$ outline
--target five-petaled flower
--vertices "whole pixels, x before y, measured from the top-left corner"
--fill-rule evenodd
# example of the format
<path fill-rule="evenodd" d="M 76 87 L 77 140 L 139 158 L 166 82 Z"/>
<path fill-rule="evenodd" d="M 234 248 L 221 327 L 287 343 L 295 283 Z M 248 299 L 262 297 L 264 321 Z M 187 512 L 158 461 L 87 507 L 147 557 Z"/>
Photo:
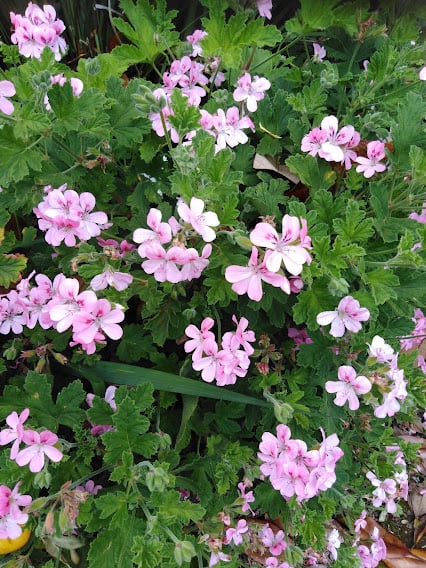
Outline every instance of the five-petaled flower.
<path fill-rule="evenodd" d="M 370 317 L 370 311 L 366 308 L 362 308 L 359 302 L 351 296 L 346 296 L 340 300 L 336 310 L 332 311 L 326 311 L 322 312 L 317 315 L 317 322 L 320 326 L 331 324 L 330 334 L 334 337 L 342 337 L 346 330 L 356 333 L 361 330 L 361 322 L 367 321 Z"/>

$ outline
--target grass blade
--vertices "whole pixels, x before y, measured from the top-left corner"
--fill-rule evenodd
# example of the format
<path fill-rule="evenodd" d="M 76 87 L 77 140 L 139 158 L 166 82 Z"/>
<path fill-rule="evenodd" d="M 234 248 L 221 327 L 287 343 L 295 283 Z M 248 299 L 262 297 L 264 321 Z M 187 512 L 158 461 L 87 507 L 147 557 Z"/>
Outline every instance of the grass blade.
<path fill-rule="evenodd" d="M 212 398 L 218 400 L 222 400 L 265 407 L 270 407 L 270 404 L 263 400 L 202 382 L 172 374 L 156 370 L 119 363 L 105 361 L 101 361 L 89 367 L 83 366 L 72 366 L 74 373 L 81 377 L 89 379 L 100 379 L 106 382 L 123 385 L 134 386 L 148 382 L 153 384 L 154 389 L 190 395 L 198 397 Z"/>

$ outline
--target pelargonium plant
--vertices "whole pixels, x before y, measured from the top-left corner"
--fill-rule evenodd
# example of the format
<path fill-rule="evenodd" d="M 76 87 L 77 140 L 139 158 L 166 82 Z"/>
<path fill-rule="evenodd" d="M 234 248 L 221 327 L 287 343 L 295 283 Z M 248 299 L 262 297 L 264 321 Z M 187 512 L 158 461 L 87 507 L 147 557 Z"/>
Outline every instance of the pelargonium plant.
<path fill-rule="evenodd" d="M 165 0 L 119 0 L 119 11 L 108 10 L 115 39 L 110 51 L 89 59 L 68 53 L 62 34 L 68 24 L 59 7 L 29 3 L 23 14 L 10 13 L 11 35 L 0 46 L 2 60 L 0 85 L 0 371 L 2 375 L 0 405 L 0 566 L 86 566 L 90 568 L 254 566 L 281 568 L 322 565 L 373 568 L 388 556 L 383 526 L 402 521 L 425 478 L 425 465 L 417 450 L 425 435 L 425 229 L 426 217 L 425 46 L 418 14 L 388 10 L 388 2 L 363 3 L 356 11 L 349 2 L 300 0 L 300 7 L 283 22 L 273 1 L 202 0 L 192 29 L 183 26 Z"/>

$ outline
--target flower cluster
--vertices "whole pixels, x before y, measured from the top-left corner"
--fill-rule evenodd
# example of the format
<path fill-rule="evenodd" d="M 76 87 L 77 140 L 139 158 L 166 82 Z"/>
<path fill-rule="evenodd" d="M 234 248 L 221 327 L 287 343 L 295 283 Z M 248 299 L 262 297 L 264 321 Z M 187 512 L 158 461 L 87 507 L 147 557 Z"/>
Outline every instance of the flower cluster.
<path fill-rule="evenodd" d="M 6 422 L 9 427 L 5 428 L 0 431 L 0 445 L 3 446 L 13 442 L 10 453 L 10 459 L 14 460 L 20 467 L 29 464 L 29 468 L 32 473 L 36 473 L 41 471 L 45 464 L 45 455 L 53 462 L 59 462 L 63 456 L 62 452 L 55 446 L 58 441 L 58 437 L 49 430 L 45 430 L 40 433 L 34 430 L 28 429 L 24 429 L 23 425 L 29 417 L 30 411 L 26 407 L 19 416 L 15 411 L 8 415 Z M 23 449 L 19 449 L 22 442 L 27 446 Z"/>
<path fill-rule="evenodd" d="M 282 558 L 288 546 L 284 530 L 278 529 L 276 525 L 254 521 L 249 524 L 245 519 L 240 518 L 234 526 L 231 526 L 231 521 L 230 516 L 220 512 L 219 517 L 224 526 L 225 535 L 220 538 L 210 538 L 208 542 L 211 553 L 209 567 L 214 566 L 220 561 L 227 562 L 231 561 L 232 557 L 222 551 L 223 545 L 231 545 L 238 546 L 244 543 L 248 547 L 253 551 L 258 551 L 265 557 L 265 566 L 272 568 L 290 568 L 289 564 L 285 561 Z"/>
<path fill-rule="evenodd" d="M 11 81 L 5 80 L 0 81 L 0 111 L 7 115 L 13 114 L 14 108 L 14 104 L 7 99 L 13 96 L 17 93 L 14 85 Z"/>
<path fill-rule="evenodd" d="M 107 215 L 103 212 L 92 212 L 96 204 L 96 200 L 93 194 L 86 192 L 79 194 L 74 189 L 67 189 L 67 184 L 63 184 L 59 188 L 55 189 L 50 186 L 43 188 L 46 194 L 43 200 L 33 211 L 37 215 L 39 228 L 46 232 L 45 237 L 46 242 L 53 246 L 59 246 L 62 242 L 69 247 L 76 246 L 77 238 L 83 241 L 87 241 L 91 238 L 100 235 L 102 229 L 109 227 Z"/>
<path fill-rule="evenodd" d="M 312 498 L 320 492 L 329 489 L 336 481 L 335 468 L 336 462 L 343 456 L 343 452 L 338 446 L 339 440 L 336 434 L 326 437 L 323 432 L 323 440 L 318 449 L 308 450 L 305 441 L 291 438 L 291 431 L 289 427 L 283 424 L 279 424 L 276 429 L 277 437 L 266 431 L 262 436 L 262 440 L 259 446 L 258 458 L 263 462 L 260 468 L 264 476 L 268 477 L 273 487 L 280 492 L 284 499 L 289 500 L 294 494 L 299 502 Z"/>
<path fill-rule="evenodd" d="M 369 309 L 361 307 L 359 302 L 351 296 L 346 296 L 340 300 L 336 310 L 330 311 L 325 311 L 318 314 L 316 319 L 318 324 L 321 326 L 331 324 L 330 334 L 334 337 L 342 337 L 347 329 L 349 331 L 353 333 L 358 333 L 361 329 L 361 322 L 368 321 L 370 314 Z"/>
<path fill-rule="evenodd" d="M 196 30 L 186 38 L 192 47 L 192 53 L 172 62 L 170 69 L 163 74 L 163 83 L 161 87 L 154 90 L 153 95 L 161 109 L 154 109 L 150 111 L 149 116 L 154 130 L 158 136 L 164 136 L 168 132 L 173 143 L 179 143 L 179 135 L 168 118 L 174 114 L 171 98 L 174 89 L 178 89 L 187 99 L 187 104 L 199 107 L 203 98 L 207 94 L 206 87 L 211 82 L 218 87 L 225 79 L 224 74 L 219 71 L 219 61 L 215 59 L 208 59 L 204 64 L 191 59 L 202 55 L 202 48 L 199 42 L 208 34 L 202 30 Z M 206 131 L 216 139 L 215 149 L 216 153 L 228 146 L 232 148 L 248 141 L 248 137 L 244 130 L 249 129 L 254 130 L 254 124 L 250 117 L 241 112 L 235 105 L 227 109 L 218 108 L 213 114 L 201 108 L 200 128 Z M 257 110 L 258 101 L 263 100 L 265 91 L 269 89 L 271 85 L 267 79 L 256 76 L 252 78 L 250 73 L 246 72 L 237 80 L 237 86 L 232 96 L 236 102 L 243 102 L 242 111 L 244 111 L 244 102 L 248 112 L 253 112 Z M 185 134 L 186 144 L 190 143 L 192 138 L 196 133 L 196 129 Z"/>
<path fill-rule="evenodd" d="M 53 6 L 49 5 L 44 5 L 42 9 L 30 1 L 23 16 L 10 11 L 10 17 L 14 30 L 11 36 L 12 43 L 17 44 L 19 49 L 20 54 L 26 57 L 33 57 L 39 59 L 44 48 L 49 47 L 53 52 L 57 61 L 61 59 L 66 50 L 66 44 L 64 39 L 59 36 L 65 31 L 65 26 L 62 20 L 56 18 L 56 12 Z"/>
<path fill-rule="evenodd" d="M 387 549 L 384 540 L 380 537 L 379 530 L 376 526 L 371 535 L 371 539 L 372 541 L 370 547 L 366 546 L 365 544 L 361 544 L 357 546 L 357 553 L 361 560 L 362 568 L 376 568 L 382 560 L 386 559 L 387 553 Z"/>
<path fill-rule="evenodd" d="M 32 501 L 32 497 L 28 495 L 19 494 L 20 481 L 11 489 L 5 485 L 0 485 L 0 539 L 16 539 L 20 537 L 22 533 L 22 526 L 26 524 L 28 520 L 28 514 L 21 509 L 21 507 L 28 507 Z"/>
<path fill-rule="evenodd" d="M 265 222 L 258 223 L 250 234 L 250 240 L 253 245 L 250 259 L 247 267 L 232 265 L 227 267 L 225 273 L 226 280 L 232 284 L 233 291 L 240 295 L 247 293 L 251 300 L 260 301 L 263 295 L 262 280 L 281 289 L 288 294 L 300 291 L 300 276 L 304 264 L 310 264 L 312 258 L 306 249 L 311 249 L 311 240 L 307 233 L 307 223 L 305 219 L 284 214 L 282 221 L 282 234 L 278 233 L 272 224 Z M 282 270 L 282 265 L 291 275 L 297 279 L 297 284 L 292 286 L 291 280 L 285 276 Z M 259 251 L 257 246 L 267 249 L 259 260 Z"/>
<path fill-rule="evenodd" d="M 186 241 L 199 234 L 204 242 L 210 243 L 217 237 L 213 228 L 221 224 L 215 212 L 204 211 L 204 200 L 192 197 L 189 207 L 182 199 L 178 200 L 177 208 L 182 224 L 173 217 L 167 222 L 162 222 L 162 212 L 154 208 L 150 209 L 147 218 L 147 224 L 151 229 L 137 228 L 133 234 L 133 240 L 137 243 L 141 243 L 137 250 L 140 256 L 147 259 L 142 263 L 142 267 L 145 272 L 153 275 L 158 282 L 170 282 L 175 283 L 199 278 L 202 272 L 208 265 L 212 248 L 210 244 L 205 245 L 200 255 L 194 247 L 186 248 Z M 167 250 L 162 245 L 172 243 Z"/>
<path fill-rule="evenodd" d="M 366 473 L 367 478 L 375 488 L 372 493 L 372 502 L 373 506 L 379 508 L 385 505 L 386 511 L 390 514 L 394 514 L 397 509 L 397 505 L 395 499 L 403 498 L 404 500 L 408 500 L 408 478 L 405 465 L 405 461 L 401 458 L 402 454 L 400 451 L 400 458 L 397 457 L 395 463 L 399 463 L 403 465 L 403 469 L 401 472 L 397 472 L 393 478 L 387 478 L 382 481 L 378 479 L 374 472 L 370 471 Z"/>
<path fill-rule="evenodd" d="M 249 356 L 253 354 L 255 349 L 249 344 L 255 341 L 255 336 L 253 331 L 247 329 L 249 321 L 243 317 L 238 321 L 234 315 L 233 320 L 237 327 L 235 332 L 226 332 L 223 336 L 221 342 L 221 349 L 219 349 L 214 333 L 210 331 L 215 321 L 211 318 L 205 318 L 202 322 L 199 330 L 193 323 L 186 328 L 185 333 L 189 339 L 185 342 L 184 347 L 186 353 L 192 352 L 192 365 L 195 371 L 201 371 L 201 376 L 204 381 L 212 383 L 215 379 L 218 386 L 235 384 L 237 377 L 245 377 L 250 364 Z"/>
<path fill-rule="evenodd" d="M 321 122 L 320 127 L 315 127 L 309 133 L 303 137 L 301 144 L 301 150 L 314 157 L 317 155 L 329 162 L 337 162 L 345 166 L 345 170 L 349 170 L 354 162 L 359 164 L 356 169 L 357 172 L 363 173 L 366 178 L 372 177 L 375 172 L 381 172 L 385 171 L 386 167 L 381 161 L 386 157 L 384 150 L 384 142 L 378 141 L 372 141 L 367 144 L 367 157 L 358 156 L 354 149 L 360 144 L 360 135 L 351 124 L 343 127 L 339 130 L 338 125 L 338 120 L 333 114 L 324 118 Z"/>
<path fill-rule="evenodd" d="M 74 278 L 66 278 L 64 274 L 58 274 L 52 282 L 47 276 L 40 274 L 35 275 L 36 286 L 29 285 L 34 273 L 17 285 L 17 290 L 12 290 L 7 294 L 0 297 L 0 333 L 5 334 L 10 332 L 21 333 L 24 325 L 32 330 L 38 322 L 43 329 L 53 328 L 61 333 L 72 327 L 73 334 L 71 346 L 78 344 L 90 355 L 96 351 L 96 343 L 105 343 L 105 335 L 113 339 L 119 339 L 123 332 L 118 323 L 124 320 L 124 312 L 121 306 L 113 307 L 107 299 L 98 299 L 93 291 L 87 290 L 80 292 L 80 285 L 78 280 Z"/>

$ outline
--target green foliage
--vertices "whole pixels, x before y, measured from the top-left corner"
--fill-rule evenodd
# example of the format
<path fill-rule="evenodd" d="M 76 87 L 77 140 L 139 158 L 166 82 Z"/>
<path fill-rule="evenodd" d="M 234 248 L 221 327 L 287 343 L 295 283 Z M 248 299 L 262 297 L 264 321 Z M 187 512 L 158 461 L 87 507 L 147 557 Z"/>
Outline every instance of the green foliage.
<path fill-rule="evenodd" d="M 4 78 L 14 83 L 13 114 L 0 113 L 0 354 L 2 430 L 12 427 L 14 412 L 31 411 L 23 428 L 56 433 L 63 458 L 54 464 L 48 454 L 39 473 L 18 465 L 11 455 L 27 446 L 27 437 L 0 447 L 0 483 L 30 495 L 31 546 L 10 555 L 12 561 L 47 566 L 73 564 L 76 551 L 87 568 L 205 566 L 218 551 L 230 555 L 229 568 L 245 564 L 247 546 L 258 547 L 262 520 L 281 519 L 289 544 L 277 560 L 302 567 L 308 548 L 326 555 L 326 535 L 333 519 L 345 518 L 349 533 L 339 549 L 336 567 L 356 563 L 351 527 L 364 508 L 370 516 L 386 516 L 385 506 L 373 508 L 367 471 L 398 480 L 403 468 L 384 447 L 400 446 L 405 455 L 409 480 L 420 483 L 416 448 L 397 437 L 399 421 L 416 432 L 426 405 L 420 355 L 424 350 L 422 317 L 425 307 L 426 231 L 424 221 L 426 155 L 424 85 L 418 74 L 424 63 L 424 40 L 420 32 L 424 9 L 415 14 L 409 1 L 403 15 L 395 2 L 379 2 L 373 14 L 368 2 L 302 0 L 296 14 L 273 7 L 273 23 L 258 15 L 254 1 L 208 0 L 188 4 L 183 12 L 169 11 L 166 0 L 120 0 L 109 11 L 118 44 L 107 54 L 88 46 L 93 57 L 60 63 L 48 47 L 39 59 L 19 56 L 17 46 L 1 45 Z M 310 498 L 284 497 L 271 485 L 258 454 L 261 440 L 271 445 L 279 424 L 286 424 L 300 445 L 314 451 L 337 437 L 342 453 L 328 487 Z M 65 186 L 79 194 L 92 194 L 97 204 L 78 212 L 70 193 L 63 208 L 57 200 L 49 211 L 76 215 L 70 224 L 86 222 L 91 227 L 90 239 L 49 245 L 60 221 L 38 220 L 35 214 L 52 189 Z M 336 116 L 340 128 L 351 125 L 357 133 L 348 147 L 340 143 L 337 131 L 329 142 L 344 149 L 346 160 L 335 162 L 317 145 L 310 154 L 301 149 L 302 139 L 326 117 Z M 372 385 L 355 410 L 337 405 L 326 381 L 336 381 L 342 365 L 350 365 Z M 319 326 L 318 313 L 336 310 L 341 300 L 352 295 L 370 314 L 357 333 L 347 329 L 337 338 L 328 324 Z M 361 173 L 354 155 L 366 157 L 369 141 L 386 140 L 385 171 Z M 227 545 L 226 531 L 249 513 L 242 494 L 253 490 L 255 518 L 241 545 Z M 270 88 L 237 102 L 232 95 L 245 72 L 270 82 Z M 386 362 L 377 362 L 370 347 L 377 334 L 397 352 L 398 373 Z M 262 245 L 254 245 L 253 230 L 259 222 L 271 223 L 278 234 Z M 398 385 L 397 409 L 392 416 L 377 416 L 377 409 Z M 189 266 L 164 256 L 173 246 L 176 257 L 186 249 L 198 271 L 179 279 Z M 198 56 L 187 38 L 197 20 L 206 33 Z M 284 256 L 278 274 L 271 275 L 266 266 L 275 247 Z M 212 212 L 219 217 L 208 243 L 201 227 Z M 220 125 L 218 112 L 236 107 L 235 124 Z M 241 289 L 225 279 L 230 266 L 240 267 Z M 313 57 L 313 42 L 319 42 L 328 52 L 323 61 Z M 191 207 L 192 220 L 181 218 L 180 199 Z M 83 81 L 83 93 L 74 96 L 71 78 Z M 188 94 L 196 85 L 201 105 L 190 104 Z M 262 279 L 262 298 L 253 301 L 253 288 Z M 258 267 L 249 261 L 253 246 L 258 250 Z M 194 197 L 204 201 L 203 213 L 196 212 Z M 216 129 L 227 143 L 219 151 Z M 63 74 L 64 84 L 52 83 L 52 76 Z M 332 473 L 331 452 L 323 475 Z M 294 217 L 291 225 L 282 227 L 283 216 Z M 106 212 L 107 223 L 90 222 Z M 413 341 L 407 352 L 401 339 Z M 251 122 L 240 130 L 237 120 Z M 192 60 L 192 70 L 179 73 Z M 122 274 L 133 278 L 127 287 Z M 101 313 L 109 303 L 113 313 Z"/>

